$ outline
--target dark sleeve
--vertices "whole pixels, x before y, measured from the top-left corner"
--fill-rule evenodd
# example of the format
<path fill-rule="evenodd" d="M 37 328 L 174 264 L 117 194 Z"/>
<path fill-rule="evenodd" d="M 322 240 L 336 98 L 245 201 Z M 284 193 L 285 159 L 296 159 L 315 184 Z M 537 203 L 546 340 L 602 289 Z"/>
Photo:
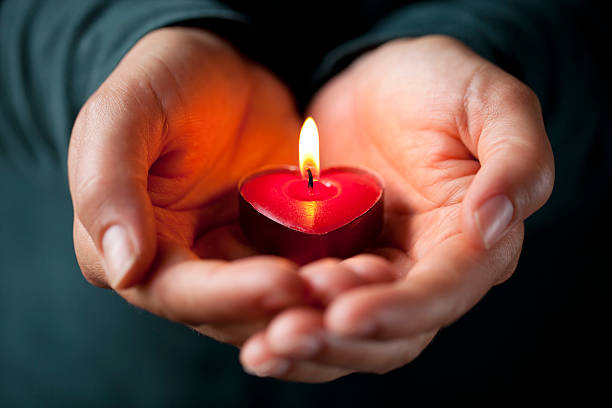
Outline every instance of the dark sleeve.
<path fill-rule="evenodd" d="M 231 26 L 249 25 L 244 17 L 218 2 L 202 0 L 128 0 L 64 0 L 60 1 L 8 0 L 0 3 L 0 160 L 9 160 L 19 168 L 26 162 L 51 161 L 64 164 L 71 127 L 81 105 L 110 73 L 122 57 L 140 37 L 157 28 L 184 22 L 197 23 L 205 27 L 211 26 L 220 31 L 232 31 Z"/>
<path fill-rule="evenodd" d="M 580 201 L 594 199 L 609 190 L 612 155 L 611 142 L 603 123 L 603 115 L 608 113 L 610 105 L 605 96 L 610 94 L 609 75 L 609 23 L 603 21 L 604 10 L 587 0 L 457 0 L 453 1 L 425 1 L 399 8 L 373 26 L 367 33 L 334 49 L 324 59 L 316 75 L 319 84 L 343 68 L 360 53 L 392 39 L 433 34 L 449 35 L 462 41 L 482 56 L 492 61 L 530 86 L 538 96 L 542 105 L 548 134 L 555 154 L 556 174 L 555 191 L 545 210 L 538 215 L 537 220 L 549 221 L 575 210 Z"/>

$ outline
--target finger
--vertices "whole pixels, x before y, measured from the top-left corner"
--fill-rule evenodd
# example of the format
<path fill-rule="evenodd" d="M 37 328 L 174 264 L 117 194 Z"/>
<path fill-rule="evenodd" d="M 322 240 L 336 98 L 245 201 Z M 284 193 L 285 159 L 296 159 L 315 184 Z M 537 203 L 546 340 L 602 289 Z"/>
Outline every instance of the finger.
<path fill-rule="evenodd" d="M 147 190 L 147 176 L 151 158 L 157 154 L 155 141 L 163 132 L 163 114 L 154 93 L 139 86 L 125 85 L 117 86 L 110 79 L 87 103 L 78 116 L 72 133 L 69 154 L 69 181 L 76 216 L 90 236 L 98 252 L 102 255 L 105 273 L 103 279 L 107 285 L 117 288 L 129 287 L 142 279 L 154 257 L 156 245 L 156 235 L 153 209 Z M 82 253 L 86 249 L 76 249 Z M 82 244 L 76 240 L 75 245 Z"/>
<path fill-rule="evenodd" d="M 354 289 L 340 296 L 329 305 L 325 315 L 325 326 L 335 334 L 359 337 L 374 337 L 386 339 L 409 337 L 419 333 L 428 332 L 450 324 L 462 315 L 481 299 L 491 286 L 503 279 L 515 269 L 522 244 L 523 229 L 521 224 L 512 229 L 492 250 L 484 252 L 472 246 L 462 234 L 452 236 L 439 245 L 418 262 L 403 280 L 394 284 L 383 284 Z"/>
<path fill-rule="evenodd" d="M 266 339 L 269 349 L 278 357 L 294 360 L 302 359 L 328 366 L 338 367 L 361 372 L 368 372 L 382 374 L 404 365 L 415 359 L 434 337 L 435 331 L 423 334 L 418 334 L 412 337 L 389 341 L 358 339 L 335 335 L 325 330 L 323 315 L 321 311 L 304 308 L 292 308 L 282 313 L 273 320 L 266 331 Z"/>
<path fill-rule="evenodd" d="M 228 260 L 233 260 L 257 255 L 257 252 L 247 240 L 242 233 L 239 225 L 231 224 L 219 227 L 207 232 L 198 238 L 194 244 L 193 250 L 200 258 L 205 259 L 212 258 Z"/>
<path fill-rule="evenodd" d="M 197 331 L 218 341 L 231 344 L 237 347 L 241 347 L 247 339 L 256 333 L 262 330 L 268 325 L 270 318 L 257 319 L 253 321 L 249 321 L 236 323 L 211 324 L 199 325 L 192 328 Z"/>
<path fill-rule="evenodd" d="M 193 253 L 178 245 L 160 243 L 159 255 L 151 278 L 144 284 L 117 291 L 131 303 L 167 319 L 194 326 L 206 324 L 223 324 L 250 321 L 271 315 L 283 308 L 304 302 L 306 293 L 305 284 L 297 273 L 297 266 L 282 258 L 267 256 L 255 257 L 229 262 L 214 260 L 198 260 Z"/>
<path fill-rule="evenodd" d="M 481 166 L 469 188 L 463 203 L 463 229 L 467 237 L 475 244 L 481 247 L 490 248 L 514 225 L 521 222 L 543 205 L 551 195 L 554 179 L 554 163 L 552 150 L 545 131 L 541 110 L 536 96 L 527 87 L 496 68 L 492 67 L 475 76 L 467 93 L 465 108 L 469 132 L 462 139 L 480 162 Z"/>
<path fill-rule="evenodd" d="M 399 277 L 399 273 L 395 267 L 387 259 L 383 258 L 381 252 L 381 257 L 373 254 L 360 254 L 346 259 L 340 262 L 342 265 L 350 270 L 359 277 L 366 283 L 390 282 Z"/>
<path fill-rule="evenodd" d="M 104 266 L 94 243 L 89 234 L 78 218 L 75 215 L 73 223 L 73 240 L 75 244 L 75 252 L 78 263 L 84 277 L 92 285 L 103 288 L 108 288 Z"/>
<path fill-rule="evenodd" d="M 354 287 L 371 283 L 392 281 L 396 276 L 394 268 L 386 261 L 378 256 L 367 254 L 362 254 L 342 261 L 330 258 L 313 262 L 303 267 L 300 272 L 301 275 L 309 284 L 312 297 L 318 302 L 323 305 L 327 304 L 340 293 Z"/>
<path fill-rule="evenodd" d="M 312 383 L 317 383 L 330 381 L 341 377 L 350 374 L 352 371 L 334 367 L 330 367 L 314 363 L 299 361 L 293 361 L 275 356 L 269 349 L 266 343 L 264 332 L 261 332 L 256 334 L 247 341 L 241 351 L 240 356 L 240 360 L 245 370 L 249 373 L 262 377 L 272 377 L 285 380 Z"/>

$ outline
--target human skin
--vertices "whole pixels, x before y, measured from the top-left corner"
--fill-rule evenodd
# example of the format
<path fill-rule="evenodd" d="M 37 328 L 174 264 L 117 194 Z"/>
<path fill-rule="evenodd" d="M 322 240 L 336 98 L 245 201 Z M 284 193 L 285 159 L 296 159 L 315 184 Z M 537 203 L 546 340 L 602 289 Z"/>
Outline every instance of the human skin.
<path fill-rule="evenodd" d="M 384 373 L 411 362 L 427 346 L 437 331 L 462 316 L 493 286 L 507 280 L 516 268 L 523 240 L 523 220 L 543 205 L 550 195 L 554 178 L 554 164 L 537 97 L 524 84 L 474 53 L 459 41 L 444 36 L 429 36 L 416 39 L 403 39 L 390 42 L 364 55 L 320 90 L 310 105 L 310 113 L 317 119 L 322 136 L 321 159 L 327 165 L 358 165 L 376 170 L 386 182 L 386 225 L 376 250 L 399 279 L 392 282 L 359 287 L 338 294 L 322 309 L 295 306 L 283 312 L 247 341 L 241 353 L 242 364 L 252 372 L 289 380 L 316 382 L 328 381 L 353 372 Z M 303 275 L 331 273 L 343 266 L 327 260 L 311 265 Z"/>
<path fill-rule="evenodd" d="M 84 276 L 94 285 L 112 288 L 132 304 L 226 342 L 242 346 L 241 361 L 249 372 L 290 380 L 323 382 L 357 371 L 384 372 L 409 362 L 424 348 L 437 330 L 467 312 L 492 286 L 511 276 L 522 246 L 522 221 L 546 201 L 553 184 L 553 161 L 536 96 L 527 87 L 451 38 L 431 37 L 393 41 L 359 58 L 320 91 L 309 108 L 319 125 L 323 166 L 354 165 L 375 169 L 386 182 L 386 224 L 381 238 L 369 252 L 346 260 L 327 259 L 301 267 L 281 258 L 257 254 L 241 236 L 237 222 L 236 181 L 262 165 L 295 164 L 300 119 L 288 90 L 268 71 L 243 57 L 223 40 L 196 28 L 165 28 L 144 36 L 82 108 L 73 130 L 69 151 L 69 182 L 75 210 L 74 237 L 76 254 Z"/>
<path fill-rule="evenodd" d="M 68 162 L 70 189 L 74 205 L 74 243 L 78 262 L 86 279 L 96 286 L 112 288 L 129 302 L 162 317 L 185 324 L 218 340 L 239 345 L 283 307 L 308 304 L 325 294 L 325 288 L 312 290 L 300 275 L 298 266 L 282 258 L 257 254 L 242 238 L 237 222 L 238 203 L 236 185 L 240 178 L 261 166 L 292 164 L 296 162 L 299 126 L 301 122 L 290 93 L 270 72 L 245 58 L 225 41 L 200 29 L 174 27 L 157 30 L 144 37 L 129 51 L 115 70 L 84 105 L 76 120 L 71 137 Z M 343 288 L 391 277 L 383 270 L 359 271 L 340 274 L 335 282 Z"/>

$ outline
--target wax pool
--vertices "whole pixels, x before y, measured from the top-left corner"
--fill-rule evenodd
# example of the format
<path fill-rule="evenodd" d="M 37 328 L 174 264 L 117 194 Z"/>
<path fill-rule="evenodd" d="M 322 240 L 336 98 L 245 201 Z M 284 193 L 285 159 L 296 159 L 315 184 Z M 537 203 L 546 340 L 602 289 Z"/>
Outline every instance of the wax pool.
<path fill-rule="evenodd" d="M 301 264 L 320 258 L 329 256 L 345 258 L 361 251 L 379 235 L 383 222 L 383 186 L 379 178 L 362 169 L 344 167 L 324 169 L 311 189 L 297 168 L 289 167 L 262 171 L 247 177 L 240 185 L 240 222 L 243 233 L 260 251 L 284 256 Z"/>

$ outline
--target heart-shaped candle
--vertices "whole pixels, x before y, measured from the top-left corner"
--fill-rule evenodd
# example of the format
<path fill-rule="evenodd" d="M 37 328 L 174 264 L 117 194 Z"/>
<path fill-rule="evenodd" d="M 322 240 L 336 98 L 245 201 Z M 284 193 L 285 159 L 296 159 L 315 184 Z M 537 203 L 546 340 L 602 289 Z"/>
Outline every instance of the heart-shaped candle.
<path fill-rule="evenodd" d="M 345 258 L 361 251 L 379 235 L 383 224 L 383 186 L 379 178 L 363 169 L 347 167 L 329 168 L 319 172 L 318 153 L 318 133 L 314 121 L 310 118 L 305 122 L 300 135 L 300 168 L 290 167 L 263 170 L 247 177 L 240 184 L 240 225 L 245 236 L 262 252 L 281 255 L 301 264 L 327 256 Z"/>

